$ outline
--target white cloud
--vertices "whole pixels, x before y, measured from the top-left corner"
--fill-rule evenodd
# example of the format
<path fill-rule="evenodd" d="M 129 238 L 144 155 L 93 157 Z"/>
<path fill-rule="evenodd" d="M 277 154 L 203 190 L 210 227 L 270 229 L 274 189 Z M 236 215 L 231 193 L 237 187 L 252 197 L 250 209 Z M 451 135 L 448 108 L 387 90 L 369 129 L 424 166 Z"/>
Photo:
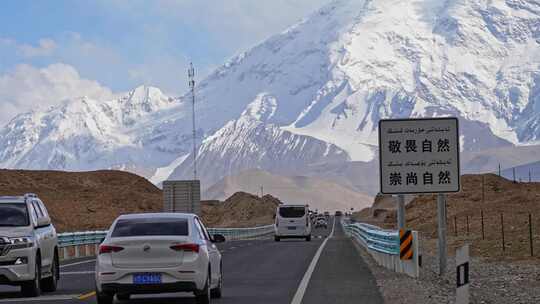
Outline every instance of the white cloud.
<path fill-rule="evenodd" d="M 47 38 L 43 38 L 38 41 L 38 45 L 34 46 L 27 44 L 21 44 L 17 46 L 17 48 L 20 54 L 25 57 L 35 57 L 48 56 L 52 55 L 57 47 L 57 45 L 54 40 Z"/>
<path fill-rule="evenodd" d="M 0 125 L 3 125 L 16 115 L 23 112 L 42 109 L 59 104 L 63 100 L 77 97 L 86 96 L 97 99 L 102 99 L 111 98 L 113 94 L 110 89 L 99 84 L 98 82 L 82 78 L 74 67 L 61 63 L 56 63 L 43 68 L 38 68 L 29 65 L 23 64 L 16 66 L 12 71 L 0 76 L 0 104 L 2 108 L 2 112 L 0 112 Z"/>

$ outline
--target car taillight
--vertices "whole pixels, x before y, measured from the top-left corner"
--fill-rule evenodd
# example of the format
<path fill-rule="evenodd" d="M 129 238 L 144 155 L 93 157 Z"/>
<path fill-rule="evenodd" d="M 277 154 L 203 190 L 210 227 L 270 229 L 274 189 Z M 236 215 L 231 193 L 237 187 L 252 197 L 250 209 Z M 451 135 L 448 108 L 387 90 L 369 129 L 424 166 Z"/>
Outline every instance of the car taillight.
<path fill-rule="evenodd" d="M 99 254 L 112 253 L 118 252 L 124 250 L 124 248 L 119 246 L 103 245 L 102 244 L 99 248 Z"/>
<path fill-rule="evenodd" d="M 172 250 L 179 251 L 189 251 L 193 252 L 198 253 L 199 251 L 200 246 L 197 244 L 178 244 L 170 247 Z"/>

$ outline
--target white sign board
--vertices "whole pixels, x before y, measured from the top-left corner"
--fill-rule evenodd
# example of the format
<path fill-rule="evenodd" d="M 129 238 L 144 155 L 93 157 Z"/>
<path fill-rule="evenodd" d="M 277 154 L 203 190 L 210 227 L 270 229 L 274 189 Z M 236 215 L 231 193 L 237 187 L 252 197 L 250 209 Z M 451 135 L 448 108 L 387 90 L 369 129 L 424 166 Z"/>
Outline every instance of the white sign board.
<path fill-rule="evenodd" d="M 470 300 L 469 291 L 469 285 L 470 281 L 469 274 L 469 244 L 464 246 L 456 250 L 456 275 L 457 279 L 456 298 L 456 304 L 469 304 L 469 298 Z"/>
<path fill-rule="evenodd" d="M 379 125 L 379 148 L 381 193 L 386 194 L 440 193 L 455 192 L 460 191 L 459 138 L 458 118 L 432 118 L 430 119 L 410 119 L 380 120 Z"/>

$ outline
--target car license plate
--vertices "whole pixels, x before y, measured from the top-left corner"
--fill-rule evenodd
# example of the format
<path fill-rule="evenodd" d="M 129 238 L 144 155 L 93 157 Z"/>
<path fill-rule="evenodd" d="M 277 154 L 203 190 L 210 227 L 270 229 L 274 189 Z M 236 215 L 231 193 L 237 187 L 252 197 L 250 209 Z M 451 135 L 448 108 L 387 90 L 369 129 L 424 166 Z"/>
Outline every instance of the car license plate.
<path fill-rule="evenodd" d="M 296 226 L 288 226 L 288 230 L 296 230 Z"/>
<path fill-rule="evenodd" d="M 143 285 L 148 284 L 161 284 L 162 282 L 161 274 L 159 273 L 143 273 L 139 274 L 134 274 L 133 277 L 133 283 L 135 284 L 139 284 Z"/>

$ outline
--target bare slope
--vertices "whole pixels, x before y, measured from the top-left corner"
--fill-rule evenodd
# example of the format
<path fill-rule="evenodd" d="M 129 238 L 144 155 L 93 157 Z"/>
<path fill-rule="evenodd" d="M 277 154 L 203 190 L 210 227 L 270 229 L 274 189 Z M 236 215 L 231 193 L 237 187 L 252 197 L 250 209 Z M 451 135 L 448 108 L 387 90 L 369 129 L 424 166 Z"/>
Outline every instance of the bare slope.
<path fill-rule="evenodd" d="M 162 191 L 144 178 L 130 173 L 119 171 L 74 172 L 50 171 L 0 170 L 0 195 L 22 195 L 29 192 L 36 193 L 45 202 L 57 229 L 62 232 L 69 231 L 79 231 L 100 229 L 108 229 L 115 218 L 121 214 L 143 212 L 161 212 L 163 204 L 163 198 Z M 267 194 L 262 198 L 246 193 L 236 193 L 223 202 L 203 202 L 203 220 L 209 227 L 248 227 L 271 224 L 276 207 L 281 201 Z"/>
<path fill-rule="evenodd" d="M 162 194 L 160 190 L 144 178 L 127 172 L 117 171 L 73 172 L 49 171 L 0 170 L 0 195 L 21 195 L 28 192 L 36 193 L 46 204 L 55 225 L 59 231 L 68 231 L 98 229 L 106 229 L 118 215 L 124 213 L 161 211 L 162 205 Z"/>
<path fill-rule="evenodd" d="M 221 199 L 229 196 L 238 191 L 244 191 L 254 193 L 271 193 L 277 196 L 285 203 L 294 203 L 309 204 L 311 209 L 327 210 L 331 211 L 338 210 L 349 210 L 352 208 L 359 210 L 368 206 L 371 204 L 372 198 L 368 195 L 337 184 L 326 180 L 314 177 L 296 176 L 283 176 L 260 170 L 248 170 L 236 175 L 226 177 L 216 184 L 208 189 L 205 196 L 209 199 Z"/>
<path fill-rule="evenodd" d="M 526 258 L 530 255 L 528 215 L 532 215 L 534 250 L 538 253 L 540 249 L 540 206 L 538 202 L 540 197 L 540 183 L 516 183 L 492 174 L 485 174 L 484 179 L 484 200 L 482 200 L 482 175 L 468 175 L 462 176 L 462 192 L 447 196 L 449 252 L 453 253 L 455 247 L 468 243 L 472 245 L 473 254 L 485 257 L 495 257 L 504 256 L 516 258 Z M 436 250 L 437 227 L 437 212 L 436 195 L 421 195 L 413 199 L 406 207 L 407 226 L 420 231 L 423 239 L 423 248 L 433 252 Z M 381 197 L 376 200 L 374 209 L 366 209 L 356 215 L 360 220 L 372 222 L 387 227 L 396 227 L 396 221 L 395 208 L 391 205 L 392 199 L 388 197 Z M 503 217 L 505 233 L 505 253 L 502 250 L 501 213 Z M 482 239 L 482 212 L 484 219 L 484 239 Z M 469 225 L 467 234 L 467 220 Z"/>
<path fill-rule="evenodd" d="M 209 201 L 203 202 L 202 209 L 202 216 L 207 226 L 214 227 L 253 227 L 272 224 L 274 221 L 273 217 L 277 206 L 282 203 L 276 198 L 270 195 L 266 195 L 262 198 L 258 196 L 243 192 L 237 192 L 223 202 L 217 201 Z"/>

